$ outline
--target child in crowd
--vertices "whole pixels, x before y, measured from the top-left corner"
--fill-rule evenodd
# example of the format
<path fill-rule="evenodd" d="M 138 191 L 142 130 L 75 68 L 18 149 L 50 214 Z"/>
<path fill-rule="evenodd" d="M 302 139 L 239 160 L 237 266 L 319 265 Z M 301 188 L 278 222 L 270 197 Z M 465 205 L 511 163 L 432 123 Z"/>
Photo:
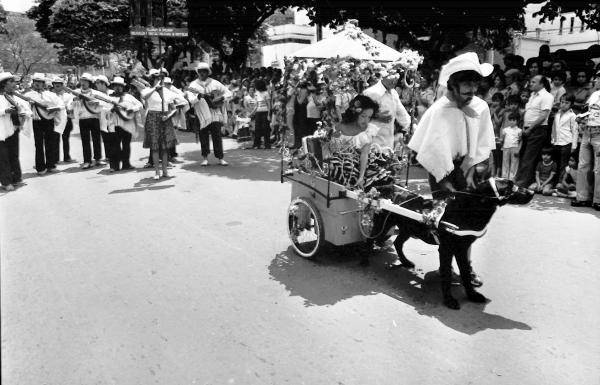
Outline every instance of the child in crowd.
<path fill-rule="evenodd" d="M 503 128 L 501 133 L 502 153 L 502 177 L 512 180 L 517 172 L 518 166 L 519 152 L 521 144 L 522 129 L 518 127 L 519 117 L 519 113 L 514 111 L 507 116 L 507 126 Z"/>
<path fill-rule="evenodd" d="M 528 103 L 530 95 L 530 91 L 528 89 L 524 89 L 519 93 L 520 100 L 519 113 L 520 111 L 521 120 L 522 122 L 525 112 L 527 102 Z"/>
<path fill-rule="evenodd" d="M 509 95 L 506 99 L 505 107 L 503 111 L 503 115 L 502 119 L 501 128 L 509 127 L 509 116 L 514 113 L 517 113 L 519 116 L 520 98 L 518 95 Z M 519 120 L 516 122 L 520 122 L 520 118 Z"/>
<path fill-rule="evenodd" d="M 570 155 L 576 150 L 578 143 L 579 126 L 576 120 L 576 114 L 571 110 L 576 98 L 571 94 L 567 94 L 562 96 L 559 102 L 559 109 L 555 116 L 552 127 L 551 134 L 551 141 L 554 152 L 554 160 L 556 161 L 559 172 L 557 176 L 560 180 L 562 170 L 566 167 Z"/>
<path fill-rule="evenodd" d="M 504 101 L 504 96 L 501 92 L 496 92 L 492 97 L 492 101 L 489 107 L 495 135 L 496 141 L 496 148 L 492 152 L 493 162 L 494 166 L 493 175 L 498 177 L 501 173 L 502 161 L 502 149 L 501 132 L 502 120 L 504 113 L 503 103 Z"/>
<path fill-rule="evenodd" d="M 557 172 L 556 163 L 552 159 L 552 148 L 544 148 L 542 151 L 542 160 L 538 163 L 535 174 L 536 182 L 532 184 L 529 188 L 537 193 L 541 193 L 544 195 L 552 195 L 553 186 L 552 182 Z"/>
<path fill-rule="evenodd" d="M 567 198 L 575 198 L 577 195 L 576 191 L 577 169 L 577 163 L 578 155 L 572 154 L 569 158 L 568 164 L 563 171 L 561 181 L 557 183 L 555 191 L 552 195 Z"/>

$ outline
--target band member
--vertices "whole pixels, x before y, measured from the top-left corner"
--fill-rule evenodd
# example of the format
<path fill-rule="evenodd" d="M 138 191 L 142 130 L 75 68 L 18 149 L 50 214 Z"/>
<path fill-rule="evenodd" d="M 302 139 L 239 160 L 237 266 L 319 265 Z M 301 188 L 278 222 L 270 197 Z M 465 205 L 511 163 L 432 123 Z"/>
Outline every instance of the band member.
<path fill-rule="evenodd" d="M 174 128 L 185 131 L 187 130 L 186 119 L 186 113 L 190 108 L 189 104 L 184 96 L 184 92 L 174 86 L 170 77 L 165 77 L 163 81 L 165 88 L 177 94 L 182 102 L 176 106 L 178 108 L 178 112 L 174 115 L 173 120 Z M 176 146 L 170 152 L 169 157 L 171 161 L 178 161 L 178 155 L 176 151 Z"/>
<path fill-rule="evenodd" d="M 66 109 L 67 115 L 67 120 L 65 128 L 62 135 L 63 161 L 66 163 L 73 163 L 77 161 L 71 158 L 70 153 L 70 134 L 73 128 L 72 120 L 73 118 L 73 104 L 74 98 L 73 94 L 66 92 L 64 87 L 65 81 L 59 77 L 55 77 L 52 82 L 53 86 L 53 92 L 55 93 L 62 99 Z"/>
<path fill-rule="evenodd" d="M 221 131 L 222 126 L 227 123 L 227 113 L 224 100 L 229 99 L 232 95 L 231 91 L 220 82 L 209 77 L 211 73 L 210 67 L 207 63 L 201 62 L 196 65 L 195 69 L 199 77 L 189 85 L 188 89 L 193 94 L 189 96 L 190 105 L 194 108 L 200 122 L 200 130 L 199 134 L 203 159 L 201 166 L 207 166 L 209 162 L 207 158 L 210 152 L 210 147 L 209 134 L 212 138 L 213 146 L 215 157 L 219 159 L 219 164 L 226 167 L 228 164 L 224 159 Z"/>
<path fill-rule="evenodd" d="M 116 76 L 111 83 L 114 91 L 110 96 L 118 105 L 112 105 L 110 108 L 110 113 L 108 121 L 108 132 L 114 132 L 113 146 L 109 160 L 111 169 L 116 171 L 134 169 L 130 163 L 130 143 L 133 135 L 136 135 L 138 127 L 141 127 L 141 114 L 138 112 L 143 109 L 143 105 L 135 98 L 131 95 L 124 92 L 126 84 L 123 78 Z M 135 113 L 131 118 L 123 118 L 126 113 L 130 114 Z"/>
<path fill-rule="evenodd" d="M 108 129 L 109 113 L 112 106 L 108 103 L 102 100 L 98 100 L 98 104 L 101 111 L 99 115 L 99 123 L 101 136 L 105 153 L 106 160 L 111 166 L 111 157 L 115 149 L 117 137 L 115 132 Z M 95 92 L 101 97 L 105 97 L 111 94 L 113 92 L 108 87 L 110 83 L 107 77 L 103 75 L 99 75 L 95 77 L 94 82 L 96 88 Z M 115 172 L 117 170 L 110 166 L 109 172 Z M 116 164 L 120 163 L 117 160 Z"/>
<path fill-rule="evenodd" d="M 88 169 L 92 166 L 92 146 L 93 148 L 93 157 L 94 161 L 93 166 L 102 166 L 106 164 L 102 160 L 102 149 L 100 125 L 100 114 L 101 110 L 99 102 L 92 97 L 97 92 L 91 88 L 95 78 L 90 73 L 84 73 L 80 78 L 81 89 L 75 90 L 84 96 L 79 96 L 74 99 L 73 108 L 73 125 L 79 127 L 82 143 L 83 155 L 84 159 L 81 168 Z"/>
<path fill-rule="evenodd" d="M 162 155 L 162 165 L 163 177 L 169 177 L 168 172 L 168 158 L 169 150 L 177 144 L 172 119 L 173 114 L 172 112 L 180 101 L 178 95 L 162 86 L 161 72 L 156 69 L 149 70 L 149 76 L 152 82 L 152 86 L 141 90 L 141 94 L 146 106 L 145 137 L 142 147 L 151 149 L 151 155 L 155 171 L 154 179 L 156 180 L 160 178 L 159 154 Z"/>
<path fill-rule="evenodd" d="M 9 72 L 0 73 L 0 182 L 3 188 L 7 191 L 13 191 L 15 185 L 22 182 L 22 177 L 19 159 L 19 131 L 30 135 L 32 128 L 32 111 L 27 103 L 14 97 L 15 85 L 15 77 Z"/>
<path fill-rule="evenodd" d="M 480 64 L 477 54 L 470 52 L 454 57 L 441 70 L 439 84 L 447 88 L 447 94 L 436 101 L 425 113 L 408 145 L 417 155 L 416 159 L 429 172 L 429 182 L 434 199 L 442 198 L 455 191 L 461 191 L 474 186 L 477 175 L 484 173 L 488 166 L 491 150 L 495 148 L 495 138 L 491 116 L 487 103 L 474 95 L 482 77 L 489 76 L 493 69 L 489 63 Z M 444 249 L 440 246 L 440 266 L 446 266 L 439 270 L 443 282 L 450 282 L 453 251 Z M 470 262 L 468 267 L 473 286 L 481 286 L 482 282 L 472 269 Z"/>
<path fill-rule="evenodd" d="M 66 111 L 62 99 L 52 92 L 45 90 L 46 80 L 44 74 L 36 73 L 32 77 L 32 90 L 26 93 L 25 96 L 32 100 L 33 122 L 33 127 L 35 147 L 35 167 L 39 175 L 43 175 L 47 172 L 54 172 L 59 159 L 59 148 L 60 136 L 63 132 L 66 125 Z"/>

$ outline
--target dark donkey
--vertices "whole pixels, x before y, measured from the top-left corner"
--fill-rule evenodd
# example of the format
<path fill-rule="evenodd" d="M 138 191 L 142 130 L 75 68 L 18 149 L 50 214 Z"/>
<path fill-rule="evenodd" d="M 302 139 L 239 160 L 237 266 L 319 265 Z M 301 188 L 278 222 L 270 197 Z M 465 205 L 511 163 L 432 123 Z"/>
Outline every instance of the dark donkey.
<path fill-rule="evenodd" d="M 441 285 L 444 305 L 455 310 L 460 308 L 458 301 L 451 295 L 452 273 L 452 261 L 455 256 L 458 265 L 462 282 L 469 301 L 481 303 L 486 301 L 485 297 L 474 289 L 471 279 L 472 268 L 469 260 L 468 253 L 469 248 L 474 241 L 485 234 L 486 228 L 497 208 L 507 203 L 512 204 L 526 204 L 530 202 L 534 192 L 517 186 L 511 180 L 496 178 L 491 178 L 477 184 L 476 189 L 465 192 L 459 192 L 449 193 L 445 199 L 446 206 L 436 231 L 424 224 L 397 214 L 380 214 L 375 220 L 373 234 L 387 234 L 393 225 L 398 227 L 398 234 L 394 242 L 395 249 L 402 266 L 411 268 L 415 265 L 403 254 L 403 245 L 411 237 L 418 238 L 429 244 L 439 244 L 439 250 Z M 411 210 L 422 212 L 433 207 L 433 201 L 425 199 L 418 195 L 410 194 L 395 194 L 394 203 Z M 372 245 L 374 239 L 368 241 Z"/>

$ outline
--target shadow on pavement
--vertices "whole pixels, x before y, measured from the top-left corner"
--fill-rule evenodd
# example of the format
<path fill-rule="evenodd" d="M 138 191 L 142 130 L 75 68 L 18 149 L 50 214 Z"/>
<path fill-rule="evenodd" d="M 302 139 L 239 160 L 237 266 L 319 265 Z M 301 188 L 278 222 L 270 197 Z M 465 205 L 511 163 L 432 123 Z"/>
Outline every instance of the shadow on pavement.
<path fill-rule="evenodd" d="M 219 166 L 212 154 L 208 157 L 210 164 L 206 167 L 199 166 L 203 159 L 200 150 L 193 151 L 180 154 L 185 161 L 194 163 L 189 163 L 182 165 L 182 169 L 208 175 L 212 175 L 226 178 L 239 180 L 244 179 L 249 180 L 280 181 L 280 156 L 276 149 L 266 150 L 255 150 L 233 149 L 225 152 L 225 160 L 230 164 L 227 167 Z"/>
<path fill-rule="evenodd" d="M 276 255 L 269 266 L 270 277 L 283 285 L 290 292 L 290 296 L 298 296 L 304 299 L 305 306 L 327 306 L 357 296 L 384 294 L 410 305 L 420 314 L 438 319 L 443 324 L 459 332 L 470 335 L 489 329 L 508 329 L 531 330 L 530 325 L 483 311 L 486 305 L 467 302 L 462 286 L 455 286 L 453 290 L 462 307 L 459 311 L 448 309 L 442 303 L 439 282 L 432 280 L 424 280 L 416 272 L 404 269 L 390 270 L 385 267 L 385 262 L 392 260 L 394 256 L 392 252 L 374 253 L 371 257 L 371 265 L 367 268 L 358 266 L 359 258 L 357 251 L 346 248 L 327 250 L 326 255 L 314 261 L 304 259 L 296 255 L 291 248 Z"/>
<path fill-rule="evenodd" d="M 164 185 L 159 185 L 157 184 L 171 179 L 174 177 L 166 178 L 162 178 L 158 180 L 154 180 L 152 176 L 147 178 L 144 178 L 135 183 L 132 188 L 124 189 L 119 189 L 109 192 L 109 195 L 114 194 L 136 192 L 138 192 L 150 190 L 150 191 L 155 190 L 161 190 L 171 188 L 175 186 L 174 184 Z"/>

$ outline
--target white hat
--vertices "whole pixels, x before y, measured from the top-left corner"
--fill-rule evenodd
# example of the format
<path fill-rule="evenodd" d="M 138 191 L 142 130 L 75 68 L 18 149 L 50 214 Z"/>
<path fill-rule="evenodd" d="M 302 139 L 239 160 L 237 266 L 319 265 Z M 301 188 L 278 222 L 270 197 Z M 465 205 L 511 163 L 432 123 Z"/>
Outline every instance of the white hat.
<path fill-rule="evenodd" d="M 115 76 L 112 81 L 112 85 L 120 85 L 124 87 L 126 86 L 126 84 L 124 78 L 117 76 Z"/>
<path fill-rule="evenodd" d="M 90 82 L 94 82 L 94 78 L 91 74 L 87 73 L 85 73 L 81 75 L 80 80 L 85 80 Z"/>
<path fill-rule="evenodd" d="M 31 78 L 32 81 L 39 81 L 46 82 L 47 79 L 43 73 L 34 73 L 34 74 Z"/>
<path fill-rule="evenodd" d="M 107 77 L 103 75 L 99 75 L 95 77 L 95 82 L 101 81 L 107 85 L 111 84 L 110 83 Z"/>
<path fill-rule="evenodd" d="M 60 77 L 57 76 L 52 79 L 52 83 L 59 83 L 63 84 L 66 82 Z"/>
<path fill-rule="evenodd" d="M 157 69 L 152 68 L 152 69 L 149 70 L 148 75 L 150 77 L 154 76 L 158 76 L 160 75 L 160 71 Z"/>
<path fill-rule="evenodd" d="M 487 77 L 493 72 L 494 68 L 491 64 L 487 63 L 480 64 L 477 54 L 473 52 L 467 52 L 451 59 L 447 64 L 442 67 L 439 78 L 439 84 L 445 87 L 447 86 L 447 82 L 450 76 L 455 73 L 468 70 L 475 71 L 483 77 Z"/>
<path fill-rule="evenodd" d="M 11 73 L 9 72 L 1 72 L 0 75 L 0 82 L 4 81 L 8 79 L 11 79 L 16 80 L 17 77 Z"/>
<path fill-rule="evenodd" d="M 211 75 L 211 70 L 209 65 L 207 64 L 209 63 L 201 62 L 196 62 L 191 68 L 197 72 L 200 70 L 207 70 Z"/>
<path fill-rule="evenodd" d="M 172 79 L 169 77 L 165 77 L 163 81 L 163 82 L 168 84 L 172 84 Z"/>
<path fill-rule="evenodd" d="M 166 74 L 168 77 L 169 73 L 168 70 L 166 68 L 162 67 L 161 67 L 159 72 L 162 73 Z"/>

